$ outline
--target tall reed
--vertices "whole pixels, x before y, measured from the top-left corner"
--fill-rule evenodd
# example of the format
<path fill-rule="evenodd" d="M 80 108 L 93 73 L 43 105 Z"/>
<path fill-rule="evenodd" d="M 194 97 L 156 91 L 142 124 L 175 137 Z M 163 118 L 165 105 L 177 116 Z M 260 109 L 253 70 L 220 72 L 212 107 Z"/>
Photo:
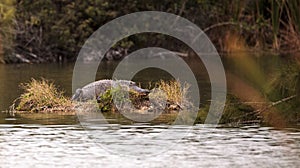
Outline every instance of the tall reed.
<path fill-rule="evenodd" d="M 293 0 L 291 1 L 286 1 L 285 4 L 286 2 L 287 12 L 288 10 L 287 14 L 289 15 L 290 22 L 295 26 L 296 31 L 300 32 L 300 10 L 299 12 L 300 6 L 300 1 L 298 0 Z"/>
<path fill-rule="evenodd" d="M 280 18 L 282 5 L 280 4 L 282 3 L 281 0 L 271 0 L 271 17 L 272 21 L 273 35 L 273 45 L 274 49 L 279 49 L 278 33 L 279 33 Z"/>

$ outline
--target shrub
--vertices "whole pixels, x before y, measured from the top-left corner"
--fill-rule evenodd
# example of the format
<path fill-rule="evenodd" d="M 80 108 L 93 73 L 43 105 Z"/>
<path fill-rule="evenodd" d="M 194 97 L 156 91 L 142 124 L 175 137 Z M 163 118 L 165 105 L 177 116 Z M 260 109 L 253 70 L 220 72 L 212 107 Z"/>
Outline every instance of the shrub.
<path fill-rule="evenodd" d="M 32 79 L 29 83 L 21 84 L 21 86 L 25 91 L 19 98 L 19 102 L 17 106 L 16 105 L 16 110 L 20 111 L 39 112 L 43 112 L 64 111 L 70 111 L 71 109 L 71 101 L 63 96 L 63 92 L 57 90 L 56 86 L 52 83 L 47 80 L 43 79 L 39 81 Z"/>
<path fill-rule="evenodd" d="M 157 85 L 159 90 L 160 88 L 166 94 L 167 100 L 170 104 L 184 105 L 188 105 L 188 100 L 187 93 L 188 95 L 188 90 L 190 87 L 190 85 L 186 83 L 185 82 L 182 87 L 182 84 L 178 80 L 165 81 L 161 80 L 155 85 Z"/>

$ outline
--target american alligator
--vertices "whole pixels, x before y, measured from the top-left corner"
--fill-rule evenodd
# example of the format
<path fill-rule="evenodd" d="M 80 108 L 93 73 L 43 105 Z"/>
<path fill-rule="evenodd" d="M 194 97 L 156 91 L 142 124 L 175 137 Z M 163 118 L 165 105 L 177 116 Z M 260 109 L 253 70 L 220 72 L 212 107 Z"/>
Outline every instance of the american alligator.
<path fill-rule="evenodd" d="M 128 88 L 128 89 L 136 92 L 142 95 L 146 95 L 149 94 L 149 90 L 138 87 L 135 82 L 126 80 L 99 80 L 86 85 L 84 87 L 80 88 L 78 88 L 72 98 L 73 101 L 85 101 L 94 99 L 98 99 L 98 97 L 105 93 L 108 90 L 114 87 L 119 87 L 124 89 Z"/>

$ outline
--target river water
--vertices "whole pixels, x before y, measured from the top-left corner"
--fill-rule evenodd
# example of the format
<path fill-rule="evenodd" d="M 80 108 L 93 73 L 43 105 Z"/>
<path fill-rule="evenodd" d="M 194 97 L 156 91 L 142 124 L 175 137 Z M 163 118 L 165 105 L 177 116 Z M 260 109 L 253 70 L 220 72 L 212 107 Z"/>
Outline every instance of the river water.
<path fill-rule="evenodd" d="M 273 128 L 256 126 L 236 128 L 212 128 L 208 126 L 198 125 L 188 128 L 181 126 L 172 129 L 172 136 L 163 137 L 158 138 L 154 135 L 164 131 L 169 126 L 131 125 L 103 125 L 101 129 L 97 129 L 97 133 L 102 134 L 101 142 L 88 136 L 87 130 L 83 129 L 80 125 L 46 125 L 24 124 L 12 125 L 14 124 L 0 124 L 0 145 L 1 149 L 0 156 L 0 163 L 1 167 L 43 167 L 47 166 L 52 167 L 155 167 L 271 167 L 283 167 L 296 168 L 300 166 L 300 134 L 299 129 L 289 129 L 277 130 Z M 152 136 L 146 141 L 136 141 L 137 137 L 146 137 Z M 179 141 L 177 137 L 182 135 L 185 135 Z"/>
<path fill-rule="evenodd" d="M 211 125 L 179 126 L 165 125 L 152 125 L 147 123 L 125 124 L 107 124 L 90 126 L 82 126 L 76 116 L 68 115 L 42 114 L 12 115 L 5 113 L 0 113 L 0 167 L 292 167 L 300 167 L 300 128 L 285 128 L 279 129 L 271 127 L 265 127 L 258 125 L 243 126 L 231 128 L 219 126 L 216 128 Z M 32 78 L 44 78 L 52 80 L 61 89 L 65 90 L 67 96 L 71 96 L 72 74 L 74 64 L 49 64 L 29 65 L 24 64 L 20 65 L 0 65 L 0 111 L 6 111 L 13 101 L 23 92 L 19 87 L 20 83 L 27 82 Z M 201 94 L 202 102 L 209 100 L 210 85 L 204 68 L 198 64 L 192 65 L 196 61 L 190 60 L 190 66 L 194 67 L 198 82 L 202 90 Z M 136 75 L 134 80 L 144 83 L 150 80 L 169 79 L 170 75 L 154 69 Z M 97 74 L 97 79 L 110 78 L 115 62 L 107 62 Z M 274 70 L 278 64 L 278 59 L 258 60 L 258 64 L 262 66 L 265 73 Z M 264 65 L 268 63 L 268 69 Z"/>

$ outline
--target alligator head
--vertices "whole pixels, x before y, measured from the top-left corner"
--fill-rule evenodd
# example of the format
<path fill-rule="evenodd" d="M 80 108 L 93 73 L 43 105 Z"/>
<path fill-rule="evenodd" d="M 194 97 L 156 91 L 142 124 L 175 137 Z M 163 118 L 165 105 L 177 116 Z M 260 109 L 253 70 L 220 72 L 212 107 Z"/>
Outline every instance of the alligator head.
<path fill-rule="evenodd" d="M 118 82 L 117 80 L 113 87 L 120 86 L 120 87 L 124 87 L 124 86 L 129 88 L 129 90 L 136 92 L 141 95 L 147 95 L 151 92 L 147 89 L 143 89 L 137 86 L 135 82 L 131 81 L 123 80 L 119 80 Z"/>

